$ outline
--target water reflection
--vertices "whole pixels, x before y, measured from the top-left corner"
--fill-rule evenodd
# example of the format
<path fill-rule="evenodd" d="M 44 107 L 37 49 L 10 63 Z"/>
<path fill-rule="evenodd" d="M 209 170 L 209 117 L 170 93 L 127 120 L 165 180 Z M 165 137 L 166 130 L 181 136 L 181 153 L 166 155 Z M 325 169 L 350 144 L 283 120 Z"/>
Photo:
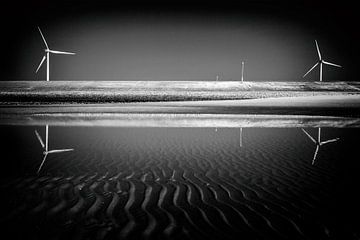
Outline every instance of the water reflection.
<path fill-rule="evenodd" d="M 337 176 L 332 163 L 342 156 L 339 150 L 347 139 L 343 134 L 344 129 L 325 129 L 329 132 L 341 135 L 342 140 L 333 148 L 321 155 L 325 160 L 322 166 L 312 166 L 307 156 L 313 153 L 313 149 L 305 146 L 309 143 L 304 133 L 316 146 L 313 164 L 320 147 L 325 144 L 338 141 L 340 137 L 322 141 L 320 127 L 316 137 L 311 136 L 311 131 L 298 128 L 245 128 L 239 126 L 235 128 L 220 128 L 214 135 L 214 127 L 204 128 L 147 128 L 105 127 L 52 127 L 52 145 L 72 146 L 72 149 L 52 149 L 49 145 L 49 125 L 45 125 L 45 141 L 36 129 L 35 134 L 44 152 L 44 158 L 38 170 L 39 176 L 32 174 L 22 176 L 7 187 L 9 194 L 5 197 L 12 202 L 5 219 L 15 231 L 21 229 L 34 239 L 45 239 L 49 237 L 56 239 L 92 239 L 145 239 L 220 239 L 237 239 L 241 236 L 247 239 L 335 239 L 334 233 L 343 230 L 333 209 L 341 208 L 330 202 L 338 197 L 334 191 L 334 180 Z M 65 152 L 77 149 L 70 155 L 60 154 L 57 161 L 50 161 L 43 167 L 47 154 Z M 34 141 L 33 131 L 30 126 L 28 135 L 24 133 L 23 137 Z M 24 151 L 24 155 L 31 156 L 31 152 Z M 33 166 L 28 171 L 35 171 Z M 62 163 L 61 158 L 67 158 Z"/>
<path fill-rule="evenodd" d="M 341 138 L 337 138 L 324 141 L 321 141 L 321 129 L 319 126 L 318 131 L 318 136 L 316 141 L 307 131 L 302 128 L 302 130 L 308 137 L 316 146 L 316 147 L 313 158 L 312 163 L 313 166 L 315 162 L 317 157 L 318 152 L 321 146 L 325 145 L 326 144 L 338 141 Z"/>
<path fill-rule="evenodd" d="M 240 127 L 239 130 L 239 146 L 242 147 L 243 147 L 243 127 Z M 215 131 L 216 132 L 218 132 L 218 128 L 216 126 Z"/>
<path fill-rule="evenodd" d="M 43 153 L 44 156 L 42 161 L 37 171 L 38 174 L 41 170 L 45 162 L 48 155 L 49 154 L 67 152 L 75 150 L 73 149 L 57 149 L 49 150 L 49 127 L 47 124 L 45 127 L 45 144 L 37 130 L 35 130 L 35 134 L 41 145 L 44 150 Z"/>
<path fill-rule="evenodd" d="M 239 143 L 240 147 L 244 146 L 242 145 L 243 141 L 243 139 L 242 134 L 243 130 L 241 126 L 240 129 Z"/>

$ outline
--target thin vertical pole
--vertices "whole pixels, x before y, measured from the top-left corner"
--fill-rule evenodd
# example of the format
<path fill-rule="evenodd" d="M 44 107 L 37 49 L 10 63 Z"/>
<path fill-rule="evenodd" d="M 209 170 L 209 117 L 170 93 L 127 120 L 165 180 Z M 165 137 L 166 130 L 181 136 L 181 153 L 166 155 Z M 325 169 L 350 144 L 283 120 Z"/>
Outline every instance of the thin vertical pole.
<path fill-rule="evenodd" d="M 321 141 L 321 129 L 319 126 L 318 131 L 318 143 L 322 142 Z"/>
<path fill-rule="evenodd" d="M 322 80 L 322 76 L 323 68 L 322 70 L 323 65 L 324 64 L 320 63 L 320 83 Z"/>
<path fill-rule="evenodd" d="M 242 61 L 242 70 L 241 77 L 241 81 L 243 84 L 244 76 L 244 61 Z"/>

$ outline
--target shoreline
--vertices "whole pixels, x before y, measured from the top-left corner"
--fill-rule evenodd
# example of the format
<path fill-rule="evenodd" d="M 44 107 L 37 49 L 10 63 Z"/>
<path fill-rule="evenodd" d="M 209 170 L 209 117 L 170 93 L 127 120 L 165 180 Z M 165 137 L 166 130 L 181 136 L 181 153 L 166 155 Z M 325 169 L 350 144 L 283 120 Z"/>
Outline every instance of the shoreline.
<path fill-rule="evenodd" d="M 36 98 L 36 102 L 28 101 L 24 98 L 8 102 L 1 98 L 6 92 L 3 87 L 0 93 L 0 124 L 7 124 L 42 125 L 46 124 L 84 126 L 151 126 L 158 127 L 163 125 L 167 126 L 194 127 L 204 126 L 211 127 L 250 127 L 254 126 L 265 127 L 316 127 L 320 126 L 331 127 L 359 127 L 360 107 L 360 83 L 332 82 L 247 82 L 243 84 L 239 82 L 159 82 L 71 82 L 67 81 L 53 82 L 1 82 L 0 86 L 13 90 L 13 96 L 29 93 L 42 94 L 47 94 L 48 98 Z M 96 102 L 72 102 L 73 98 L 66 99 L 67 96 L 83 97 L 84 93 L 89 99 L 97 94 L 109 96 L 112 101 Z M 230 88 L 240 99 L 227 99 Z M 128 102 L 116 101 L 116 96 L 130 100 Z M 141 96 L 147 96 L 150 101 L 142 101 Z M 56 101 L 64 97 L 67 101 Z M 157 101 L 165 96 L 165 101 Z M 180 101 L 184 95 L 186 100 Z M 123 96 L 124 90 L 128 94 Z M 132 120 L 132 124 L 125 123 Z M 236 92 L 233 90 L 243 88 Z"/>
<path fill-rule="evenodd" d="M 0 104 L 0 114 L 35 114 L 68 113 L 158 113 L 167 114 L 171 113 L 186 114 L 259 114 L 302 115 L 340 116 L 355 117 L 360 117 L 360 94 L 351 95 L 345 94 L 340 95 L 301 97 L 287 97 L 256 99 L 232 100 L 187 101 L 150 102 L 124 103 L 118 103 L 82 104 L 76 103 L 44 104 L 22 103 Z"/>
<path fill-rule="evenodd" d="M 360 95 L 338 95 L 336 96 L 297 97 L 242 100 L 206 101 L 180 102 L 166 102 L 95 104 L 72 104 L 50 105 L 45 104 L 37 106 L 30 105 L 12 106 L 0 106 L 0 124 L 7 125 L 44 125 L 48 124 L 62 126 L 105 126 L 128 127 L 341 127 L 360 127 Z"/>
<path fill-rule="evenodd" d="M 139 114 L 133 113 L 129 114 L 123 113 L 59 113 L 51 113 L 49 114 L 28 114 L 2 115 L 0 118 L 0 125 L 45 126 L 45 125 L 75 127 L 128 127 L 141 128 L 145 127 L 160 128 L 251 128 L 255 127 L 260 128 L 305 128 L 309 127 L 313 128 L 320 127 L 343 128 L 360 128 L 360 118 L 325 116 L 293 115 L 245 114 L 154 114 L 141 113 Z"/>

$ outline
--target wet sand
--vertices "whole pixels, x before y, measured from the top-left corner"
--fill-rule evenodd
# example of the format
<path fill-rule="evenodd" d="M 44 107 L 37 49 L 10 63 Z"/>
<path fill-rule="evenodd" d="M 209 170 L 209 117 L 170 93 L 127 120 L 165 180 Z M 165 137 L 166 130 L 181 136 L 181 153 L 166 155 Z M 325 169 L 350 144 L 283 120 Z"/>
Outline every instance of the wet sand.
<path fill-rule="evenodd" d="M 97 129 L 81 128 L 70 130 L 75 136 L 63 142 L 62 146 L 75 146 L 77 153 L 68 153 L 49 158 L 39 176 L 30 173 L 1 186 L 1 191 L 8 193 L 6 198 L 17 199 L 8 203 L 10 212 L 1 218 L 1 224 L 20 231 L 13 233 L 31 239 L 212 239 L 333 239 L 340 235 L 346 238 L 351 232 L 346 233 L 336 217 L 337 206 L 335 202 L 337 198 L 333 188 L 336 174 L 335 161 L 341 155 L 335 146 L 321 151 L 315 166 L 311 165 L 314 147 L 301 130 L 271 130 L 249 129 L 240 148 L 238 138 L 229 139 L 225 136 L 236 130 L 192 129 L 127 129 L 105 128 Z M 27 170 L 34 171 L 37 165 Z M 220 131 L 231 131 L 225 135 Z"/>
<path fill-rule="evenodd" d="M 123 113 L 43 113 L 39 114 L 3 114 L 0 118 L 0 124 L 20 126 L 20 125 L 35 126 L 42 126 L 46 125 L 57 126 L 81 126 L 118 127 L 137 127 L 142 128 L 146 127 L 169 128 L 175 127 L 182 128 L 192 128 L 205 127 L 212 128 L 216 127 L 221 128 L 231 128 L 240 127 L 244 128 L 255 127 L 269 127 L 273 128 L 296 127 L 322 127 L 345 128 L 349 127 L 354 128 L 360 127 L 360 118 L 352 117 L 320 116 L 298 115 L 253 114 L 173 114 L 129 113 L 131 114 Z"/>
<path fill-rule="evenodd" d="M 354 160 L 349 152 L 355 152 L 356 148 L 350 148 L 342 136 L 339 142 L 321 148 L 316 163 L 311 165 L 315 147 L 312 142 L 299 128 L 290 130 L 284 127 L 359 127 L 360 103 L 357 85 L 339 84 L 282 84 L 281 95 L 277 93 L 279 84 L 260 85 L 266 88 L 266 99 L 244 100 L 244 95 L 235 95 L 243 100 L 206 101 L 189 101 L 163 102 L 80 104 L 28 103 L 23 99 L 19 102 L 2 102 L 0 109 L 0 123 L 3 128 L 27 128 L 28 139 L 15 130 L 6 136 L 1 144 L 4 164 L 0 192 L 2 198 L 0 225 L 4 234 L 9 233 L 12 238 L 33 239 L 271 239 L 348 239 L 358 236 L 357 223 L 351 221 L 350 215 L 357 216 L 354 197 L 343 189 L 355 190 L 347 186 L 355 182 L 352 177 L 347 183 L 341 183 L 343 176 L 339 177 L 339 166 L 349 166 L 350 171 Z M 72 148 L 76 151 L 50 155 L 39 174 L 35 174 L 43 156 L 41 147 L 34 134 L 34 129 L 50 123 L 51 147 Z M 42 94 L 59 83 L 38 83 Z M 24 96 L 34 87 L 21 82 L 20 95 Z M 108 126 L 88 128 L 62 128 L 53 126 Z M 252 126 L 267 127 L 282 127 L 277 129 L 263 129 L 239 128 Z M 137 87 L 134 100 L 138 101 L 144 89 Z M 226 92 L 235 85 L 224 84 L 222 92 Z M 326 140 L 340 136 L 330 133 L 325 133 Z M 250 98 L 259 98 L 258 93 L 265 89 L 257 89 Z M 249 93 L 249 85 L 243 85 L 242 93 Z M 175 85 L 186 93 L 186 85 Z M 209 84 L 205 88 L 214 89 L 214 83 Z M 201 87 L 201 83 L 194 83 L 193 88 Z M 294 87 L 301 94 L 294 96 Z M 349 151 L 339 151 L 339 145 Z M 351 129 L 357 137 L 357 129 Z M 210 93 L 217 96 L 221 91 Z M 310 134 L 315 134 L 314 129 L 310 129 Z"/>
<path fill-rule="evenodd" d="M 360 95 L 342 95 L 307 97 L 290 97 L 243 100 L 191 101 L 165 102 L 89 104 L 25 104 L 0 104 L 0 123 L 16 125 L 41 125 L 45 124 L 75 126 L 95 126 L 154 127 L 254 127 L 358 127 L 360 120 Z"/>

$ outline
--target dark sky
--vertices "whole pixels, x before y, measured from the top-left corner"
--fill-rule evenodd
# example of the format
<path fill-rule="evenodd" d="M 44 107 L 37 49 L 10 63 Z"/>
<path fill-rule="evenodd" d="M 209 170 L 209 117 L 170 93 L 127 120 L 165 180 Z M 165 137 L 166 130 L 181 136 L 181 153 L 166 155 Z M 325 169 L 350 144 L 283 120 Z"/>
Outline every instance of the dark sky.
<path fill-rule="evenodd" d="M 324 80 L 330 81 L 343 80 L 348 81 L 357 80 L 356 71 L 358 65 L 354 58 L 359 52 L 356 23 L 358 19 L 355 5 L 347 2 L 313 1 L 239 1 L 235 4 L 229 1 L 207 2 L 186 2 L 181 1 L 151 2 L 89 1 L 22 1 L 4 5 L 1 22 L 4 26 L 2 35 L 3 47 L 2 80 L 45 80 L 45 64 L 37 75 L 35 71 L 43 55 L 44 45 L 37 30 L 37 25 L 41 27 L 50 47 L 55 50 L 75 51 L 77 56 L 52 55 L 50 63 L 52 80 L 178 80 L 209 80 L 220 74 L 223 80 L 239 80 L 241 72 L 241 61 L 245 61 L 245 79 L 255 81 L 312 81 L 318 79 L 318 69 L 303 80 L 302 75 L 317 61 L 314 39 L 318 40 L 322 54 L 325 60 L 343 65 L 343 69 L 324 67 Z"/>

